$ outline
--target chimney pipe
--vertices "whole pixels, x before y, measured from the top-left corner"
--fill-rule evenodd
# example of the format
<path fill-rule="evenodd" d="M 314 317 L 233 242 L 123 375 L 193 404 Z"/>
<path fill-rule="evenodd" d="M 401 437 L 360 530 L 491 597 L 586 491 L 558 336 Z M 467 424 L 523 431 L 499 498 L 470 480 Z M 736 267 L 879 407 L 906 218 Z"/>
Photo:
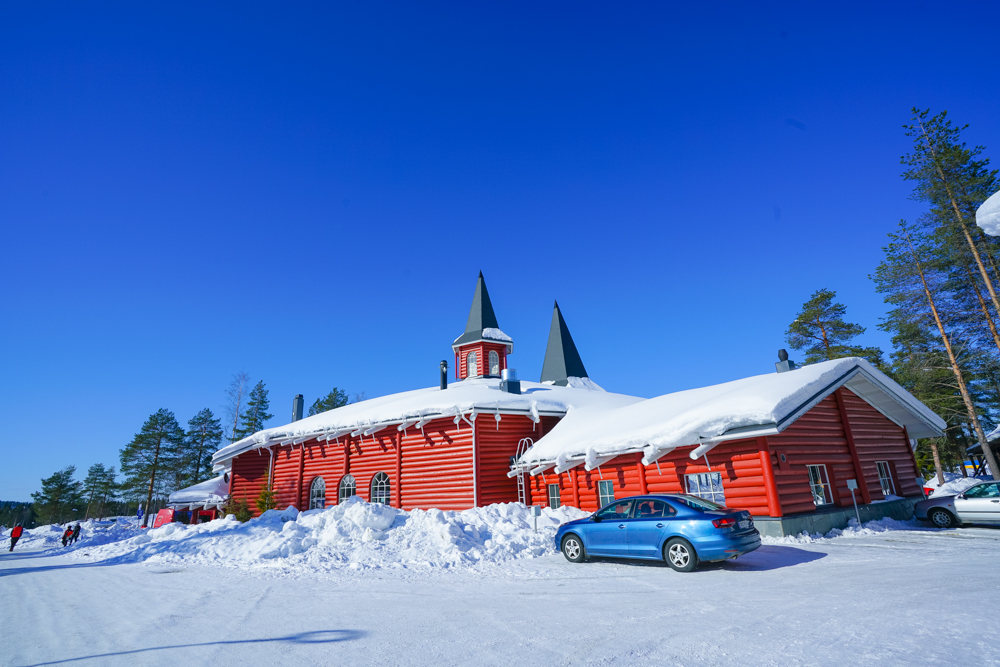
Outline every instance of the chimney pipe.
<path fill-rule="evenodd" d="M 777 373 L 781 373 L 797 369 L 795 362 L 788 359 L 788 352 L 784 349 L 779 349 L 778 354 L 779 361 L 775 364 Z"/>
<path fill-rule="evenodd" d="M 447 374 L 448 364 L 446 360 L 442 360 L 440 363 L 440 389 L 444 390 L 448 388 L 448 378 Z"/>
<path fill-rule="evenodd" d="M 302 394 L 298 394 L 293 398 L 292 417 L 292 422 L 297 421 L 302 419 L 303 415 L 303 410 L 304 400 Z"/>

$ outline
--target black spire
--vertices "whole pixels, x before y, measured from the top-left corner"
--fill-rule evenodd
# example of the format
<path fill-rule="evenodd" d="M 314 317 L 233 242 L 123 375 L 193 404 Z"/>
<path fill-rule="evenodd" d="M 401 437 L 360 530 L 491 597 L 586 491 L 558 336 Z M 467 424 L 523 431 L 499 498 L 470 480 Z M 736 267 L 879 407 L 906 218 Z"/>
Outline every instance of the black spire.
<path fill-rule="evenodd" d="M 560 386 L 567 386 L 567 377 L 588 377 L 587 373 L 564 319 L 561 313 L 557 302 L 555 302 L 553 316 L 540 381 L 553 383 Z"/>
<path fill-rule="evenodd" d="M 480 270 L 466 328 L 464 333 L 454 341 L 453 346 L 481 339 L 483 329 L 488 328 L 500 329 L 497 320 L 482 273 Z"/>

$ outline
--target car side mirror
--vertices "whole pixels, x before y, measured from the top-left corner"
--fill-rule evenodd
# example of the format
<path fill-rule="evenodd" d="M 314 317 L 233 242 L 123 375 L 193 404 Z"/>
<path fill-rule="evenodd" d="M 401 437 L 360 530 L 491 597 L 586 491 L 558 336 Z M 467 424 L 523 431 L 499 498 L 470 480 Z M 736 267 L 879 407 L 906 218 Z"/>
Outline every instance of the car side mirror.
<path fill-rule="evenodd" d="M 596 515 L 595 515 L 591 517 L 591 518 L 593 522 L 597 523 L 601 522 L 602 518 Z"/>

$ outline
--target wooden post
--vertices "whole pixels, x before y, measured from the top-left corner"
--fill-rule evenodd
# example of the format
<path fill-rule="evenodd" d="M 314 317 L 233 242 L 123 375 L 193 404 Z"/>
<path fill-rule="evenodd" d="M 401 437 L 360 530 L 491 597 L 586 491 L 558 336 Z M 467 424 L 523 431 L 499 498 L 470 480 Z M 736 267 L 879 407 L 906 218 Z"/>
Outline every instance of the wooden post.
<path fill-rule="evenodd" d="M 580 505 L 578 485 L 577 472 L 577 468 L 573 468 L 569 471 L 570 473 L 570 478 L 572 485 L 574 506 L 580 509 Z"/>
<path fill-rule="evenodd" d="M 636 453 L 636 457 L 640 490 L 640 494 L 644 495 L 647 494 L 647 485 L 645 472 L 645 468 L 642 463 L 643 452 Z"/>
<path fill-rule="evenodd" d="M 309 509 L 308 504 L 303 502 L 304 463 L 305 455 L 304 456 L 305 443 L 300 443 L 300 457 L 297 488 L 297 498 L 296 507 L 301 510 L 302 508 Z"/>
<path fill-rule="evenodd" d="M 396 455 L 396 506 L 398 509 L 402 509 L 402 478 L 401 474 L 402 470 L 402 433 L 397 431 L 395 438 Z"/>
<path fill-rule="evenodd" d="M 769 445 L 766 437 L 758 437 L 757 440 L 768 506 L 768 512 L 771 517 L 782 517 L 783 513 L 777 488 L 772 464 Z"/>
<path fill-rule="evenodd" d="M 834 393 L 846 438 L 852 459 L 859 489 L 861 493 L 863 503 L 870 504 L 872 501 L 869 488 L 857 450 L 844 400 L 842 394 L 842 389 L 838 388 Z"/>

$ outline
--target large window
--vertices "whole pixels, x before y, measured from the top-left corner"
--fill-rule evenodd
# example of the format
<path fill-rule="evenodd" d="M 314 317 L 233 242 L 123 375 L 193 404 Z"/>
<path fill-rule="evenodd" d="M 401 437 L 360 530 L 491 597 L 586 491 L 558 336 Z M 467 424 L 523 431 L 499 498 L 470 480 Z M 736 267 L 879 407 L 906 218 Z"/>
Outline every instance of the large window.
<path fill-rule="evenodd" d="M 338 503 L 342 503 L 352 496 L 356 495 L 356 482 L 352 475 L 348 474 L 342 478 L 339 486 L 338 499 Z"/>
<path fill-rule="evenodd" d="M 726 501 L 720 472 L 710 472 L 708 473 L 702 473 L 686 475 L 686 483 L 687 493 L 691 495 L 701 497 L 724 506 Z"/>
<path fill-rule="evenodd" d="M 499 356 L 497 352 L 492 349 L 489 353 L 489 372 L 491 376 L 500 376 L 500 371 Z"/>
<path fill-rule="evenodd" d="M 598 501 L 599 507 L 603 507 L 608 504 L 614 501 L 615 498 L 613 481 L 608 480 L 598 481 Z"/>
<path fill-rule="evenodd" d="M 374 503 L 391 504 L 391 497 L 390 478 L 385 472 L 377 472 L 373 478 L 371 484 L 370 502 Z"/>
<path fill-rule="evenodd" d="M 807 465 L 810 485 L 814 502 L 817 507 L 832 504 L 832 499 L 829 481 L 825 465 Z"/>
<path fill-rule="evenodd" d="M 560 488 L 558 484 L 548 484 L 548 497 L 549 507 L 555 509 L 561 507 L 560 494 Z"/>
<path fill-rule="evenodd" d="M 474 377 L 478 376 L 478 360 L 477 353 L 473 351 L 468 353 L 467 358 L 467 377 Z"/>
<path fill-rule="evenodd" d="M 880 483 L 884 496 L 896 495 L 890 467 L 887 461 L 877 461 L 876 464 Z"/>
<path fill-rule="evenodd" d="M 323 509 L 325 506 L 326 490 L 325 482 L 322 477 L 316 477 L 312 482 L 310 486 L 310 492 L 309 509 Z"/>

